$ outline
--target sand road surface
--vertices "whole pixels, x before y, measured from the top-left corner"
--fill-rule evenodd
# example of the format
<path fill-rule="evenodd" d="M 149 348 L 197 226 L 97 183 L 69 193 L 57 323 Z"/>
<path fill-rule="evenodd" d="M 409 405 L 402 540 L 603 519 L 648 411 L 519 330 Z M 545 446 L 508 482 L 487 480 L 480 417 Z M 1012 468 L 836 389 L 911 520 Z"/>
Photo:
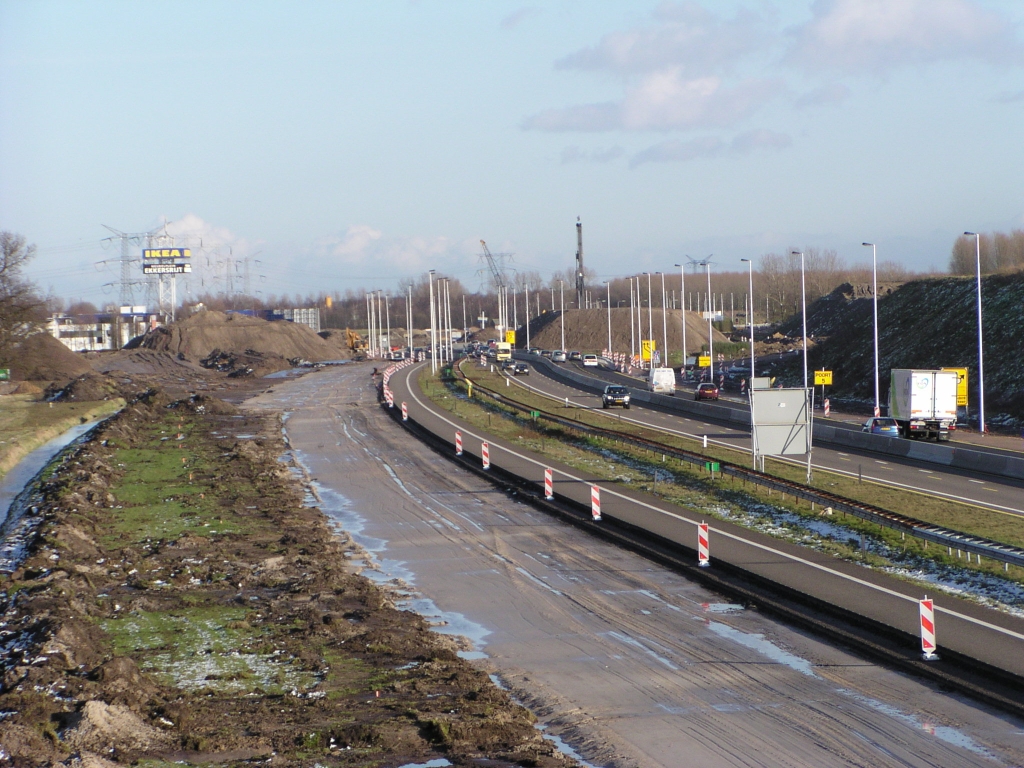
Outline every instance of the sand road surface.
<path fill-rule="evenodd" d="M 589 766 L 1024 766 L 1024 723 L 880 667 L 724 599 L 666 569 L 560 523 L 499 492 L 413 440 L 377 406 L 367 366 L 351 364 L 284 383 L 251 401 L 249 406 L 284 410 L 287 436 L 326 513 L 366 548 L 365 573 L 393 586 L 401 603 L 434 620 L 438 630 L 466 636 L 466 652 L 535 712 L 547 734 L 561 738 Z"/>

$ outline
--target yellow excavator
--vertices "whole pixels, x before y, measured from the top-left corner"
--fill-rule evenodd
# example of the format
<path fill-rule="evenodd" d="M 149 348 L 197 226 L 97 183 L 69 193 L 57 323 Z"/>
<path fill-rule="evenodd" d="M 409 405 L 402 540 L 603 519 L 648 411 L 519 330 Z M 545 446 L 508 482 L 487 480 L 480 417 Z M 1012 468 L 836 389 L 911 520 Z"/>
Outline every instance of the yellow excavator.
<path fill-rule="evenodd" d="M 354 352 L 363 351 L 367 350 L 367 342 L 357 333 L 348 328 L 345 329 L 347 347 Z"/>

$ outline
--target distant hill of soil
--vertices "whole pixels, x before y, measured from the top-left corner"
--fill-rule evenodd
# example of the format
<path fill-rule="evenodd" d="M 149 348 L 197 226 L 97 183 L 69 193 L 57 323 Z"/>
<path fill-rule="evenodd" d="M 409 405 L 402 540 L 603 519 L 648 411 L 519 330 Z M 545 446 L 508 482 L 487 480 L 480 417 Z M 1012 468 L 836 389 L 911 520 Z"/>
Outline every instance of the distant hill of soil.
<path fill-rule="evenodd" d="M 318 362 L 347 358 L 350 352 L 335 338 L 326 340 L 305 325 L 284 321 L 269 321 L 249 316 L 211 311 L 203 311 L 179 322 L 155 329 L 143 336 L 136 346 L 144 350 L 165 353 L 180 360 L 199 364 L 205 367 L 239 375 L 261 375 L 286 368 L 299 360 Z"/>
<path fill-rule="evenodd" d="M 574 309 L 565 311 L 565 349 L 599 353 L 608 347 L 608 333 L 609 313 L 607 309 Z M 682 350 L 682 310 L 668 310 L 664 318 L 660 309 L 656 309 L 649 315 L 645 310 L 641 315 L 643 337 L 648 338 L 652 324 L 657 349 L 664 347 L 666 325 L 668 348 L 673 352 Z M 536 318 L 531 318 L 529 345 L 545 349 L 559 349 L 562 345 L 562 325 L 558 311 L 544 313 Z M 610 313 L 612 346 L 613 351 L 628 353 L 634 347 L 639 350 L 639 328 L 635 335 L 631 333 L 631 313 L 629 308 L 612 308 Z M 708 341 L 708 324 L 698 313 L 686 311 L 686 334 L 687 350 L 691 354 Z M 524 323 L 517 332 L 517 345 L 525 348 L 527 341 L 526 327 Z M 713 337 L 715 343 L 723 343 L 730 339 L 715 329 Z M 633 314 L 632 321 L 635 327 L 637 320 Z"/>
<path fill-rule="evenodd" d="M 40 332 L 29 337 L 15 347 L 16 353 L 14 361 L 10 367 L 12 381 L 28 381 L 65 382 L 92 371 L 92 367 L 83 356 L 72 351 L 48 332 Z"/>
<path fill-rule="evenodd" d="M 978 343 L 976 282 L 974 278 L 948 277 L 912 281 L 898 286 L 879 286 L 878 315 L 880 390 L 883 405 L 888 401 L 889 371 L 894 368 L 933 369 L 947 367 L 963 367 L 968 369 L 970 415 L 974 420 L 978 401 Z M 809 346 L 809 367 L 833 371 L 834 383 L 829 395 L 869 404 L 874 401 L 874 349 L 871 292 L 846 284 L 808 307 L 808 334 L 814 336 L 814 344 Z M 986 276 L 982 280 L 982 293 L 986 423 L 1009 427 L 1024 423 L 1024 281 L 1024 273 Z M 792 359 L 780 374 L 784 380 L 794 384 L 802 374 L 801 360 Z M 801 318 L 797 315 L 778 328 L 791 336 L 801 336 Z"/>

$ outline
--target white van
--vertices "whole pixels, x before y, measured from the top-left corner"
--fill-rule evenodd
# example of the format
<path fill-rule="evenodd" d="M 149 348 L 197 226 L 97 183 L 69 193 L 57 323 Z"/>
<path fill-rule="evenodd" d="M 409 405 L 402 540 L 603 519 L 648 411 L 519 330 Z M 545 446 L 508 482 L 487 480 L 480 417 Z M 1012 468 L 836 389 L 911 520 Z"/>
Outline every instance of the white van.
<path fill-rule="evenodd" d="M 653 368 L 649 371 L 648 380 L 648 389 L 653 392 L 657 393 L 673 395 L 675 391 L 675 374 L 673 368 L 664 367 L 659 368 Z"/>

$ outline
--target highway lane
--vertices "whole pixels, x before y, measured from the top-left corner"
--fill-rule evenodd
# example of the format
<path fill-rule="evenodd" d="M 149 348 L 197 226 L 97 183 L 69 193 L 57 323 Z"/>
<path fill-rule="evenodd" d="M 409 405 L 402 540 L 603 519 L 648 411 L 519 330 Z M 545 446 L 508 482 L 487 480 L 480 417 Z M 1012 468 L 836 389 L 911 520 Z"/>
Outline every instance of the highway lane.
<path fill-rule="evenodd" d="M 961 470 L 904 458 L 815 445 L 812 460 L 813 469 L 835 472 L 891 487 L 954 501 L 1014 516 L 1024 516 L 1024 483 L 1006 478 L 974 474 Z M 582 392 L 578 389 L 545 376 L 542 368 L 536 366 L 529 377 L 516 377 L 511 380 L 512 386 L 521 386 L 582 408 L 592 409 L 613 418 L 651 426 L 697 440 L 707 437 L 709 444 L 727 446 L 738 450 L 734 461 L 741 463 L 750 462 L 750 429 L 738 428 L 714 419 L 716 403 L 702 403 L 708 414 L 706 422 L 692 415 L 672 414 L 645 407 L 639 402 L 628 411 L 602 409 L 599 396 Z M 588 375 L 619 383 L 625 379 L 614 372 L 582 369 Z M 794 466 L 805 466 L 806 459 L 791 457 Z M 626 385 L 633 389 L 638 387 L 634 378 Z"/>
<path fill-rule="evenodd" d="M 548 732 L 564 738 L 593 766 L 983 766 L 1024 764 L 1024 723 L 867 662 L 685 581 L 682 577 L 517 503 L 414 440 L 376 406 L 365 365 L 329 369 L 276 386 L 252 405 L 289 411 L 286 432 L 328 515 L 356 539 L 349 556 L 379 582 L 391 585 L 401 603 L 432 617 L 440 630 L 470 637 L 461 646 L 533 709 Z"/>

